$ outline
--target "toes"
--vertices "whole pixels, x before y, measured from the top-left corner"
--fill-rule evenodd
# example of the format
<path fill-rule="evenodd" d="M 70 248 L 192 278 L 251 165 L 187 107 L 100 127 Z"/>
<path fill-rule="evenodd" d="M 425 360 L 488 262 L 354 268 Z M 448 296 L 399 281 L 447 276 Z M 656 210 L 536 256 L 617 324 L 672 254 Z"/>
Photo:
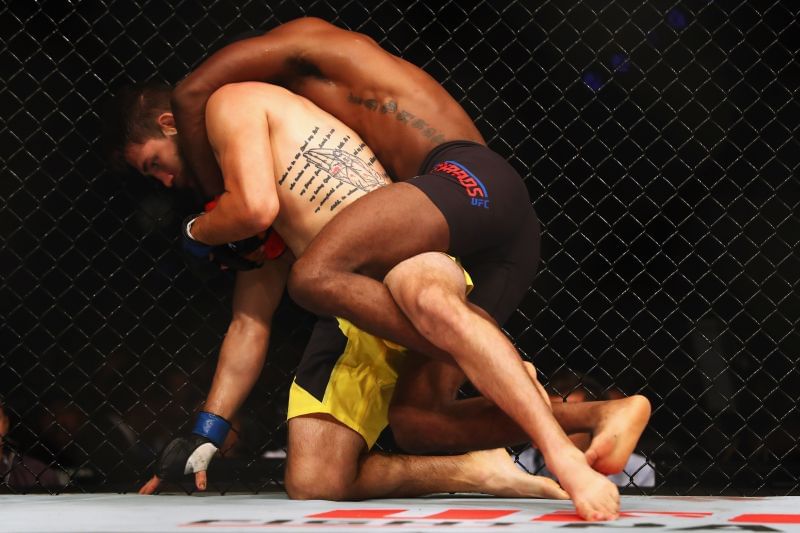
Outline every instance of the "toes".
<path fill-rule="evenodd" d="M 545 478 L 546 482 L 544 484 L 542 492 L 544 498 L 555 499 L 560 499 L 565 500 L 570 498 L 569 495 L 558 483 L 551 479 Z"/>

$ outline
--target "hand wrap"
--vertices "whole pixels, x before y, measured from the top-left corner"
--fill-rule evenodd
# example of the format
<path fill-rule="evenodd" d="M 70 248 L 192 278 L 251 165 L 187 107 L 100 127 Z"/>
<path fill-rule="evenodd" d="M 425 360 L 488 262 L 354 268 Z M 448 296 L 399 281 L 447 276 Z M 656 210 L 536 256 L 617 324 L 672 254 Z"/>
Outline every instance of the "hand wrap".
<path fill-rule="evenodd" d="M 210 463 L 218 449 L 223 444 L 230 429 L 230 423 L 223 418 L 211 413 L 201 412 L 198 417 L 190 437 L 178 437 L 169 442 L 160 455 L 156 465 L 156 474 L 159 478 L 174 481 L 178 481 L 185 475 L 207 470 Z"/>

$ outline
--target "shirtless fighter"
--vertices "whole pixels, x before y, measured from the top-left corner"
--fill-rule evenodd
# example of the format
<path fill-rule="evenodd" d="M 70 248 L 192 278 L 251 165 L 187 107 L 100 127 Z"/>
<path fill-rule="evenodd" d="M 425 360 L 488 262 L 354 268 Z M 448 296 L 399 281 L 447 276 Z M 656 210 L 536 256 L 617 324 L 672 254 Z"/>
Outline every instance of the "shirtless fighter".
<path fill-rule="evenodd" d="M 174 99 L 177 118 L 192 141 L 183 146 L 208 192 L 220 190 L 209 171 L 207 147 L 203 139 L 202 108 L 209 93 L 224 83 L 259 78 L 277 82 L 310 99 L 353 127 L 375 150 L 395 179 L 409 179 L 421 168 L 426 175 L 380 189 L 354 203 L 324 229 L 293 269 L 289 292 L 313 312 L 343 316 L 364 329 L 419 352 L 453 358 L 482 393 L 501 408 L 535 442 L 585 518 L 606 520 L 617 515 L 619 494 L 614 486 L 590 467 L 603 471 L 616 470 L 635 444 L 650 412 L 645 398 L 637 397 L 632 433 L 624 434 L 619 427 L 600 429 L 585 456 L 570 443 L 523 369 L 519 356 L 503 334 L 479 309 L 502 323 L 518 303 L 530 283 L 538 260 L 538 226 L 521 179 L 503 159 L 488 150 L 468 116 L 446 92 L 423 71 L 384 51 L 372 39 L 337 28 L 317 19 L 302 19 L 281 26 L 263 36 L 236 43 L 215 54 L 181 84 Z M 200 242 L 217 245 L 244 236 L 230 221 L 235 213 L 229 208 L 196 220 L 192 235 Z M 465 302 L 462 271 L 440 253 L 409 259 L 429 251 L 447 251 L 462 258 L 477 282 L 469 302 Z M 424 442 L 421 446 L 453 446 L 475 434 L 441 432 L 443 442 Z M 403 424 L 400 414 L 409 410 L 395 409 L 392 423 Z M 496 417 L 487 427 L 507 422 L 508 418 Z M 252 213 L 256 220 L 267 218 L 264 213 Z M 241 194 L 229 189 L 222 197 Z"/>
<path fill-rule="evenodd" d="M 260 268 L 238 273 L 234 301 L 234 319 L 225 340 L 211 393 L 191 439 L 174 440 L 161 457 L 158 474 L 162 477 L 203 470 L 197 484 L 205 488 L 205 466 L 224 440 L 229 418 L 238 409 L 260 372 L 266 352 L 271 317 L 283 291 L 292 256 L 300 256 L 319 230 L 355 199 L 390 182 L 379 162 L 357 134 L 305 99 L 277 86 L 260 83 L 244 83 L 226 86 L 215 93 L 206 110 L 209 139 L 225 176 L 226 190 L 241 192 L 241 197 L 261 199 L 269 205 L 270 219 L 253 219 L 264 206 L 242 203 L 233 206 L 238 218 L 229 221 L 243 239 L 252 234 L 252 228 L 263 225 L 275 228 L 291 250 Z M 345 321 L 321 320 L 315 329 L 290 397 L 286 489 L 292 498 L 341 499 L 412 496 L 438 492 L 480 492 L 504 496 L 567 498 L 566 493 L 552 480 L 519 472 L 503 449 L 455 456 L 431 457 L 366 453 L 388 421 L 388 407 L 403 355 L 372 336 L 364 334 Z M 185 175 L 175 139 L 179 135 L 170 109 L 170 87 L 145 86 L 121 92 L 116 101 L 115 154 L 143 174 L 152 176 L 168 187 L 183 185 Z M 236 201 L 237 195 L 222 195 L 219 205 L 200 218 L 215 218 L 225 202 Z M 152 493 L 160 482 L 155 476 L 140 492 Z M 230 247 L 212 248 L 207 252 L 226 255 Z M 242 378 L 243 383 L 230 381 L 231 374 Z"/>

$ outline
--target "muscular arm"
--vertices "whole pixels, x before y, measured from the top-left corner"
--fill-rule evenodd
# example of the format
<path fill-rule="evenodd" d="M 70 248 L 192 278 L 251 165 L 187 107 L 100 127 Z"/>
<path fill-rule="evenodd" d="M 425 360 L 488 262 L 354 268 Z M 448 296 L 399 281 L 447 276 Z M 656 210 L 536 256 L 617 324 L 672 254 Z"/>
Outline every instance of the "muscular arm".
<path fill-rule="evenodd" d="M 225 86 L 216 92 L 209 101 L 207 111 L 208 138 L 224 176 L 224 193 L 220 196 L 216 208 L 197 218 L 191 229 L 193 238 L 208 245 L 217 245 L 244 239 L 263 231 L 271 225 L 278 214 L 279 206 L 275 182 L 268 121 L 262 84 L 244 83 Z"/>
<path fill-rule="evenodd" d="M 211 56 L 181 82 L 173 92 L 172 107 L 180 134 L 180 146 L 192 169 L 203 191 L 210 196 L 222 193 L 222 178 L 207 137 L 205 118 L 206 105 L 211 95 L 223 85 L 246 81 L 271 81 L 285 84 L 290 77 L 300 75 L 302 59 L 307 47 L 323 38 L 320 34 L 333 31 L 345 32 L 322 20 L 308 17 L 295 20 L 282 25 L 260 36 L 236 42 L 225 47 Z"/>
<path fill-rule="evenodd" d="M 267 353 L 272 317 L 283 293 L 290 266 L 289 257 L 267 262 L 261 269 L 238 273 L 234 291 L 232 320 L 222 345 L 216 370 L 208 396 L 203 411 L 231 420 L 251 391 L 262 370 Z M 169 463 L 178 462 L 181 472 L 184 468 L 183 462 L 195 455 L 200 448 L 185 448 L 187 440 L 181 438 L 172 440 L 162 453 L 156 474 L 140 488 L 139 494 L 153 494 L 162 482 L 158 472 L 163 468 L 170 469 Z M 199 490 L 205 490 L 207 483 L 206 468 L 212 456 L 206 456 L 201 468 L 195 471 L 195 484 Z M 188 456 L 181 458 L 181 451 Z"/>
<path fill-rule="evenodd" d="M 230 420 L 248 396 L 260 374 L 266 358 L 273 314 L 281 299 L 289 269 L 288 260 L 282 258 L 274 261 L 268 261 L 261 269 L 238 273 L 234 291 L 232 319 L 221 348 L 216 370 L 204 409 Z"/>

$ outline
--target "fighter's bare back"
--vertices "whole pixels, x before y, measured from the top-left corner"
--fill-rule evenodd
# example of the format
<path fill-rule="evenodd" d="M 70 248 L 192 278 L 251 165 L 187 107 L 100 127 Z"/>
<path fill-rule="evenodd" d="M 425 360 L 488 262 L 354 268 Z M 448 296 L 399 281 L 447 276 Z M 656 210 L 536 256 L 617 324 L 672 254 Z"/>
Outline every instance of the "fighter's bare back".
<path fill-rule="evenodd" d="M 275 187 L 280 208 L 273 225 L 297 258 L 319 231 L 343 208 L 370 191 L 391 182 L 374 154 L 354 131 L 304 98 L 272 84 L 252 82 L 232 85 L 217 92 L 209 103 L 209 130 L 214 131 L 213 121 L 230 120 L 230 111 L 237 107 L 246 107 L 246 114 L 252 116 L 262 113 L 266 115 L 268 137 L 255 138 L 248 142 L 268 142 L 270 146 Z"/>

